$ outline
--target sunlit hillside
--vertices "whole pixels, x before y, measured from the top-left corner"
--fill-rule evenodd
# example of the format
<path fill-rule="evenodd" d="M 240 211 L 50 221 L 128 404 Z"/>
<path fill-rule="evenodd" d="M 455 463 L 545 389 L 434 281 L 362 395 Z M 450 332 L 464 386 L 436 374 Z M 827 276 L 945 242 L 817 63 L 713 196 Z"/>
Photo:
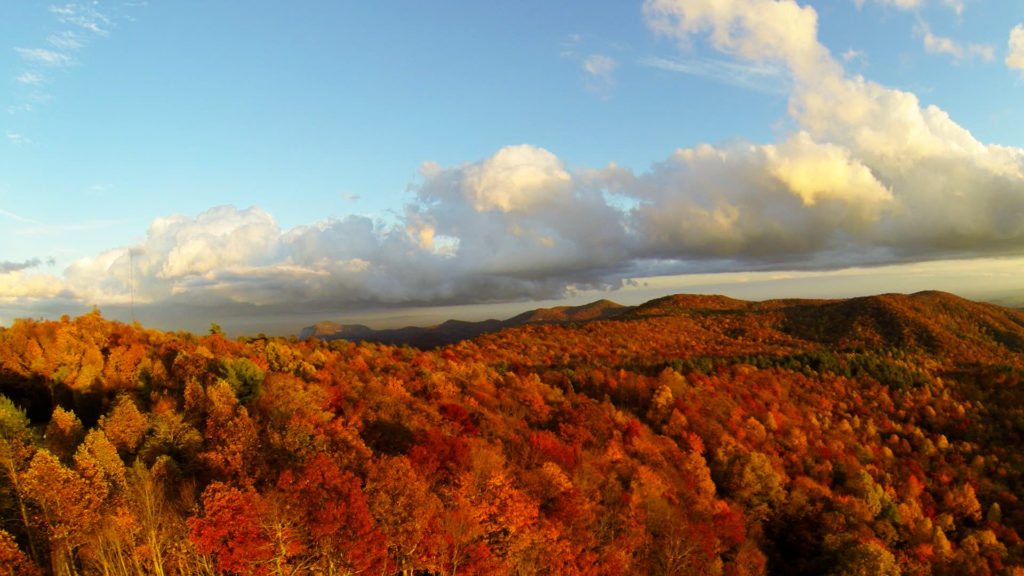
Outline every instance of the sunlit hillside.
<path fill-rule="evenodd" d="M 669 296 L 629 309 L 605 302 L 581 309 L 524 313 L 520 325 L 430 350 L 345 340 L 242 338 L 162 332 L 105 320 L 98 312 L 55 322 L 20 320 L 0 333 L 0 575 L 448 575 L 503 574 L 672 575 L 1024 575 L 1024 384 L 1024 313 L 938 292 L 849 299 L 749 302 L 713 296 Z"/>

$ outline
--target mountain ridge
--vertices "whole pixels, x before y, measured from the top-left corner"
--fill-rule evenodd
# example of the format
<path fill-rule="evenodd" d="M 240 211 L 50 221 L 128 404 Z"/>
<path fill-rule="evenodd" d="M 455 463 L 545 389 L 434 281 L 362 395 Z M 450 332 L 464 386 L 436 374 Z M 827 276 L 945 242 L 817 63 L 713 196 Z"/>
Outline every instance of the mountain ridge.
<path fill-rule="evenodd" d="M 605 320 L 634 308 L 605 299 L 602 299 L 578 306 L 562 306 L 530 310 L 504 320 L 491 319 L 480 321 L 469 321 L 450 319 L 439 324 L 421 327 L 417 326 L 383 329 L 373 329 L 361 324 L 343 324 L 327 321 L 321 322 L 305 328 L 299 333 L 299 339 L 316 338 L 323 340 L 335 340 L 364 341 L 395 345 L 404 344 L 423 349 L 431 349 L 469 339 L 482 334 L 520 326 L 535 324 L 556 324 Z M 324 332 L 323 328 L 334 328 L 329 332 Z"/>
<path fill-rule="evenodd" d="M 660 297 L 635 306 L 624 305 L 604 298 L 584 305 L 532 309 L 503 320 L 492 319 L 480 321 L 449 320 L 432 326 L 374 329 L 361 324 L 321 322 L 303 329 L 299 339 L 364 341 L 393 345 L 407 345 L 422 349 L 433 349 L 510 328 L 543 325 L 583 324 L 610 320 L 633 321 L 656 317 L 687 316 L 746 316 L 753 323 L 807 341 L 842 349 L 852 349 L 882 345 L 919 347 L 933 352 L 964 345 L 953 342 L 963 335 L 971 335 L 966 341 L 975 348 L 994 340 L 1014 352 L 1024 351 L 1024 311 L 995 304 L 973 301 L 950 293 L 931 290 L 908 294 L 889 293 L 840 299 L 812 299 L 786 298 L 757 301 L 741 300 L 721 295 L 677 294 Z"/>

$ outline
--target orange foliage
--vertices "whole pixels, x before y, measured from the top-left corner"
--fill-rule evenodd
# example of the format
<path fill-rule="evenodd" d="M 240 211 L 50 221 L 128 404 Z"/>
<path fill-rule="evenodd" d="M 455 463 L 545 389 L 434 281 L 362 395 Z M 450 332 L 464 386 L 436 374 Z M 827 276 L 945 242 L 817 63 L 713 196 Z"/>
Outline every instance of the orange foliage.
<path fill-rule="evenodd" d="M 20 321 L 0 331 L 0 413 L 0 520 L 0 573 L 109 575 L 414 573 L 424 576 L 451 574 L 856 574 L 1015 574 L 1023 569 L 1024 432 L 1024 316 L 1015 312 L 928 293 L 830 302 L 792 301 L 749 303 L 713 297 L 675 297 L 658 300 L 606 321 L 522 326 L 428 352 L 383 345 L 163 333 L 103 320 L 97 312 L 62 322 Z"/>

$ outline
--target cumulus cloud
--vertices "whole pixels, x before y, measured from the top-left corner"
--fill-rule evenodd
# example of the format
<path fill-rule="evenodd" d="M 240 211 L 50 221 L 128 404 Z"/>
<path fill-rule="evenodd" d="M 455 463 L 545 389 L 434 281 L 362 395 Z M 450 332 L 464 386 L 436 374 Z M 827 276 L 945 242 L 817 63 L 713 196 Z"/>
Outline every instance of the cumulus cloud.
<path fill-rule="evenodd" d="M 570 177 L 557 157 L 545 150 L 526 145 L 505 147 L 493 156 L 480 163 L 443 175 L 439 166 L 427 163 L 421 169 L 421 174 L 429 179 L 442 178 L 457 178 L 458 182 L 451 182 L 448 190 L 431 187 L 429 194 L 433 198 L 450 200 L 453 195 L 463 195 L 470 199 L 475 210 L 484 211 L 497 208 L 504 212 L 532 210 L 555 201 L 557 196 L 567 194 Z"/>
<path fill-rule="evenodd" d="M 527 146 L 508 147 L 480 162 L 449 168 L 424 165 L 422 184 L 403 221 L 387 224 L 357 216 L 328 220 L 282 232 L 270 215 L 256 207 L 241 210 L 227 206 L 214 208 L 193 218 L 179 215 L 154 220 L 141 246 L 119 249 L 77 261 L 65 271 L 62 288 L 83 301 L 125 304 L 133 291 L 138 303 L 172 302 L 197 305 L 224 304 L 272 306 L 285 303 L 316 308 L 365 303 L 391 304 L 437 302 L 494 301 L 526 297 L 556 297 L 570 284 L 593 286 L 608 281 L 592 269 L 603 264 L 603 241 L 622 247 L 621 216 L 602 202 L 599 192 L 569 189 L 569 176 L 550 152 Z M 506 177 L 513 186 L 499 190 L 493 182 Z M 595 235 L 589 226 L 604 225 L 603 232 Z"/>
<path fill-rule="evenodd" d="M 1018 24 L 1011 31 L 1008 43 L 1008 53 L 1005 62 L 1008 67 L 1024 71 L 1024 24 Z"/>
<path fill-rule="evenodd" d="M 705 41 L 740 64 L 775 68 L 789 91 L 790 133 L 769 144 L 737 141 L 679 149 L 639 174 L 613 164 L 597 169 L 571 169 L 551 151 L 526 144 L 503 147 L 484 159 L 453 166 L 424 162 L 402 214 L 389 222 L 349 215 L 283 231 L 263 209 L 219 207 L 195 216 L 174 215 L 154 220 L 143 243 L 74 262 L 60 279 L 16 283 L 0 279 L 0 298 L 22 298 L 31 293 L 70 295 L 82 302 L 124 302 L 133 291 L 140 303 L 205 306 L 328 307 L 368 304 L 441 304 L 558 297 L 572 290 L 616 287 L 633 279 L 659 274 L 735 270 L 822 269 L 977 256 L 1021 255 L 1024 235 L 1024 149 L 981 143 L 937 106 L 923 106 L 914 94 L 885 87 L 849 72 L 818 40 L 816 11 L 790 0 L 648 0 L 643 9 L 649 27 L 684 44 Z"/>
<path fill-rule="evenodd" d="M 16 270 L 8 273 L 0 273 L 0 302 L 10 303 L 51 299 L 59 297 L 63 290 L 63 282 L 55 276 L 42 274 L 31 274 L 23 270 Z"/>

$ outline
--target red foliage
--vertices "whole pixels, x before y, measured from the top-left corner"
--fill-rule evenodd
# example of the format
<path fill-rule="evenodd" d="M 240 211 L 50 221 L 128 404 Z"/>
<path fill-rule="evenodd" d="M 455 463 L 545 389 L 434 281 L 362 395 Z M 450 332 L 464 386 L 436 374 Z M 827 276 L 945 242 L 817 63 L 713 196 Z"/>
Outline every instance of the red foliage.
<path fill-rule="evenodd" d="M 266 511 L 266 503 L 260 495 L 251 490 L 242 491 L 237 488 L 217 482 L 207 487 L 203 494 L 203 516 L 188 519 L 189 538 L 199 553 L 213 555 L 218 570 L 232 574 L 242 574 L 260 576 L 267 573 L 266 565 L 274 555 L 273 544 L 261 524 L 261 517 Z"/>
<path fill-rule="evenodd" d="M 342 471 L 332 459 L 325 454 L 315 455 L 301 470 L 283 472 L 276 483 L 290 506 L 299 511 L 310 537 L 312 545 L 318 554 L 331 557 L 335 563 L 355 573 L 380 571 L 386 551 L 383 535 L 373 522 L 358 478 L 348 472 Z"/>
<path fill-rule="evenodd" d="M 465 434 L 473 435 L 478 432 L 477 426 L 473 421 L 469 413 L 461 405 L 450 403 L 446 403 L 439 406 L 439 412 L 445 419 L 459 424 Z"/>
<path fill-rule="evenodd" d="M 468 461 L 469 449 L 464 439 L 456 436 L 445 436 L 439 429 L 433 428 L 417 432 L 415 445 L 409 450 L 408 458 L 420 473 L 427 477 L 439 474 L 439 478 L 449 479 L 465 467 Z"/>
<path fill-rule="evenodd" d="M 547 461 L 553 461 L 569 471 L 575 469 L 578 463 L 578 450 L 572 446 L 563 444 L 557 436 L 546 430 L 529 432 L 529 443 L 535 454 L 534 458 L 538 464 Z"/>

